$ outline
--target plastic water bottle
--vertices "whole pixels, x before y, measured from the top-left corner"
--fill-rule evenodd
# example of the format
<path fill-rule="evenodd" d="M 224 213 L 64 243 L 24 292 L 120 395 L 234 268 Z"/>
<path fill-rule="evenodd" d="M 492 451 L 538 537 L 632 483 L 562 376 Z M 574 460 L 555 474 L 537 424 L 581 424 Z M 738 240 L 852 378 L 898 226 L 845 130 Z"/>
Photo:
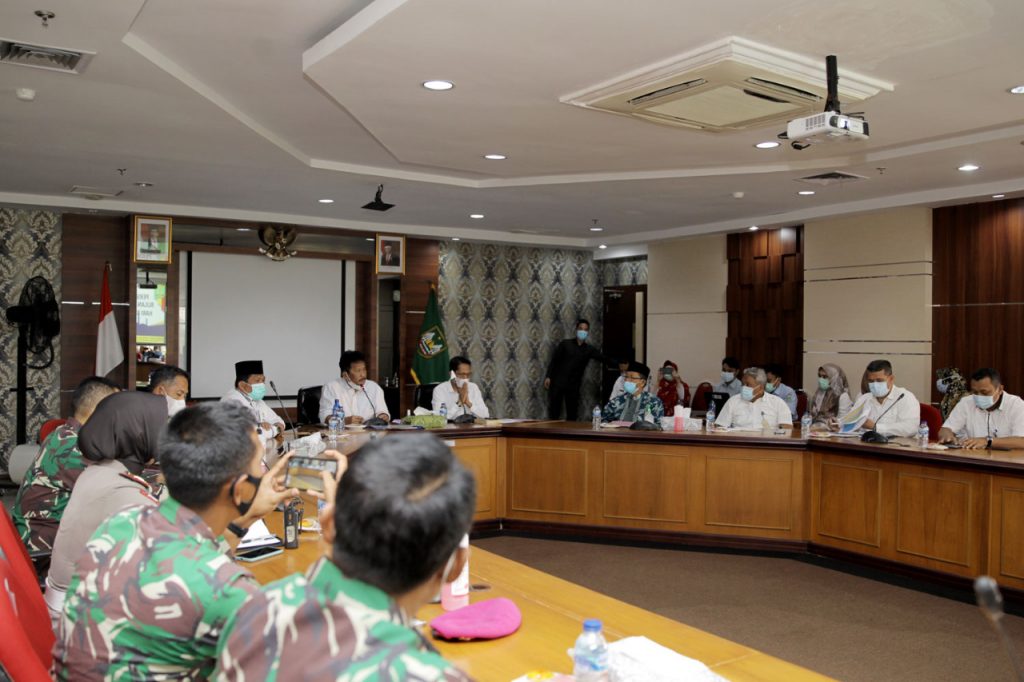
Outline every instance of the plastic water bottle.
<path fill-rule="evenodd" d="M 806 438 L 809 434 L 812 426 L 813 420 L 809 412 L 810 411 L 805 411 L 801 419 L 801 435 Z"/>
<path fill-rule="evenodd" d="M 345 417 L 344 412 L 339 400 L 336 399 L 330 416 L 328 420 L 328 425 L 329 439 L 336 440 L 344 429 L 344 421 Z"/>
<path fill-rule="evenodd" d="M 930 431 L 927 422 L 921 421 L 917 434 L 918 436 L 918 447 L 927 448 L 928 446 Z"/>
<path fill-rule="evenodd" d="M 644 417 L 644 422 L 654 422 L 653 416 L 650 405 L 645 408 Z"/>
<path fill-rule="evenodd" d="M 446 403 L 442 403 L 439 410 L 439 415 L 443 417 L 447 420 L 448 413 L 448 409 Z"/>
<path fill-rule="evenodd" d="M 573 651 L 574 666 L 573 671 L 574 677 L 577 682 L 605 682 L 609 679 L 608 666 L 608 648 L 607 643 L 602 633 L 602 622 L 597 619 L 589 619 L 584 622 L 583 631 L 576 640 Z"/>
<path fill-rule="evenodd" d="M 595 405 L 592 412 L 592 430 L 600 430 L 602 421 L 602 412 L 599 406 Z"/>
<path fill-rule="evenodd" d="M 710 432 L 714 430 L 715 426 L 716 413 L 715 406 L 715 402 L 710 402 L 706 414 L 706 431 Z"/>

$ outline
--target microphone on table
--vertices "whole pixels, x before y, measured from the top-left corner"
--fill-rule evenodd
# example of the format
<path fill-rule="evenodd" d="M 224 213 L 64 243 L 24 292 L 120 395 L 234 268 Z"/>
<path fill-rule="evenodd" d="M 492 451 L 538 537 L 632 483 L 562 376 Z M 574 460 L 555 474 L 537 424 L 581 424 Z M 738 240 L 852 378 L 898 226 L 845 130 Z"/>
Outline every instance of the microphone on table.
<path fill-rule="evenodd" d="M 974 583 L 974 589 L 978 605 L 984 615 L 988 619 L 999 636 L 1002 646 L 1010 661 L 1017 680 L 1024 682 L 1024 673 L 1016 651 L 1009 636 L 1002 623 L 1002 618 L 1004 614 L 1002 596 L 995 580 L 988 575 L 978 576 Z"/>
<path fill-rule="evenodd" d="M 387 426 L 387 422 L 377 416 L 377 409 L 373 401 L 368 394 L 365 387 L 365 383 L 360 387 L 362 393 L 369 403 L 373 412 L 373 416 L 365 422 L 366 428 L 372 428 L 376 427 L 378 428 Z"/>
<path fill-rule="evenodd" d="M 279 394 L 274 381 L 270 380 L 269 383 L 284 414 L 284 416 L 293 434 L 293 439 L 297 441 L 299 437 L 295 425 L 290 418 L 288 411 L 283 402 Z"/>
<path fill-rule="evenodd" d="M 888 443 L 890 438 L 880 433 L 875 429 L 872 429 L 862 434 L 861 439 L 863 442 L 878 443 Z M 874 420 L 876 428 L 879 422 L 906 394 L 905 391 L 887 408 L 880 414 L 878 418 Z"/>

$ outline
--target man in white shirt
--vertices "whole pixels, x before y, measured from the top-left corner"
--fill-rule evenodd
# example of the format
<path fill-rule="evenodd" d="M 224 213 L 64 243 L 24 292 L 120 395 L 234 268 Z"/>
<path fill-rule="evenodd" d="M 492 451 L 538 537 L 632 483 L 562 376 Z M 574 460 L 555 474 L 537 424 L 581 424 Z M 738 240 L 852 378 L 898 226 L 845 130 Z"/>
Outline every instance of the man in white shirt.
<path fill-rule="evenodd" d="M 1011 448 L 1024 448 L 1024 400 L 1005 391 L 1001 384 L 1001 377 L 996 369 L 984 368 L 976 371 L 970 378 L 971 395 L 963 398 L 958 402 L 939 431 L 939 443 L 956 443 L 958 433 L 966 433 L 966 438 L 959 443 L 966 449 L 989 448 L 993 446 Z"/>
<path fill-rule="evenodd" d="M 318 412 L 320 421 L 325 422 L 332 412 L 335 401 L 339 401 L 344 411 L 346 425 L 361 424 L 377 417 L 387 423 L 391 419 L 382 388 L 377 383 L 367 378 L 367 362 L 364 354 L 354 350 L 347 350 L 342 353 L 339 363 L 342 377 L 333 380 L 323 386 Z"/>
<path fill-rule="evenodd" d="M 472 368 L 470 360 L 462 356 L 456 356 L 450 360 L 451 379 L 436 386 L 432 395 L 432 411 L 438 415 L 442 404 L 446 406 L 448 418 L 454 419 L 466 414 L 487 419 L 490 415 L 479 388 L 475 383 L 471 382 Z"/>
<path fill-rule="evenodd" d="M 868 386 L 868 392 L 861 395 L 854 404 L 846 418 L 850 419 L 852 415 L 862 419 L 866 411 L 867 418 L 862 425 L 864 429 L 873 430 L 885 436 L 902 436 L 907 437 L 916 435 L 920 424 L 920 404 L 915 395 L 910 391 L 896 386 L 891 363 L 886 360 L 879 359 L 868 364 L 866 375 Z"/>
<path fill-rule="evenodd" d="M 747 430 L 775 429 L 780 427 L 792 428 L 793 422 L 789 408 L 783 400 L 765 391 L 767 380 L 765 370 L 755 367 L 744 370 L 740 380 L 742 385 L 739 394 L 731 396 L 723 407 L 715 422 L 716 426 Z"/>
<path fill-rule="evenodd" d="M 740 371 L 740 363 L 735 357 L 727 356 L 722 360 L 721 377 L 721 382 L 714 387 L 713 391 L 720 393 L 728 393 L 731 397 L 738 395 L 741 391 L 743 383 L 739 375 Z"/>
<path fill-rule="evenodd" d="M 252 413 L 257 424 L 257 433 L 268 454 L 276 452 L 276 439 L 283 434 L 285 427 L 284 421 L 263 401 L 266 391 L 266 378 L 261 360 L 239 361 L 235 365 L 235 388 L 220 399 L 224 402 L 235 402 L 248 408 Z M 265 460 L 268 465 L 273 463 Z"/>

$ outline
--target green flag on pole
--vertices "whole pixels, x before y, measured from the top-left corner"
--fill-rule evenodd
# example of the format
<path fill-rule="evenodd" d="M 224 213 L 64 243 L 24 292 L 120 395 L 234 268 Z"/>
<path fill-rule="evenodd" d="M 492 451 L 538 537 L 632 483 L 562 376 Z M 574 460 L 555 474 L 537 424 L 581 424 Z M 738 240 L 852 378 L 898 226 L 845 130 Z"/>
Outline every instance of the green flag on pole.
<path fill-rule="evenodd" d="M 432 285 L 423 322 L 419 336 L 416 341 L 417 345 L 411 369 L 412 376 L 416 384 L 440 383 L 449 379 L 449 354 L 447 341 L 438 306 L 435 288 Z"/>

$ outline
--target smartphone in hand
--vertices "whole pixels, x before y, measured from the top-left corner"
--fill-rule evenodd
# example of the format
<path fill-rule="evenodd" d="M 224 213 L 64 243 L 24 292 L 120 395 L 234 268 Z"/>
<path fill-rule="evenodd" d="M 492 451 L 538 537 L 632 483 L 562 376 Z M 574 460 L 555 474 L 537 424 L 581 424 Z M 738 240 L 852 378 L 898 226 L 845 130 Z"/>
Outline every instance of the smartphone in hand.
<path fill-rule="evenodd" d="M 338 462 L 334 459 L 298 456 L 294 456 L 289 460 L 286 470 L 285 487 L 323 492 L 323 481 L 321 475 L 322 471 L 329 471 L 333 478 L 337 474 Z"/>

